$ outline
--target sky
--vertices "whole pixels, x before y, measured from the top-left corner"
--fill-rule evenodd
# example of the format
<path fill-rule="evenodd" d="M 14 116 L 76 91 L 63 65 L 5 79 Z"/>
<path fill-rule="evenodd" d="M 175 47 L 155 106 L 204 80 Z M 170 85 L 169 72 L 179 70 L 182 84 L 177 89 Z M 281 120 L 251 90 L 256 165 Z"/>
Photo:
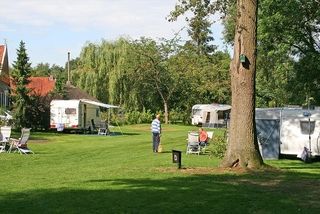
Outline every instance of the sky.
<path fill-rule="evenodd" d="M 16 51 L 21 40 L 25 41 L 28 55 L 33 67 L 40 63 L 46 63 L 64 66 L 67 59 L 67 53 L 69 52 L 72 59 L 78 57 L 82 48 L 87 41 L 98 43 L 103 39 L 109 41 L 113 41 L 123 36 L 133 39 L 137 39 L 142 36 L 155 39 L 164 38 L 168 39 L 173 38 L 174 34 L 184 29 L 181 34 L 184 39 L 187 39 L 186 24 L 183 17 L 179 18 L 177 22 L 169 22 L 165 19 L 173 9 L 177 1 L 175 0 L 63 0 L 0 0 L 0 44 L 7 43 L 10 67 L 16 58 Z M 215 39 L 214 43 L 220 50 L 224 50 L 225 46 L 222 41 L 222 32 L 223 28 L 221 24 L 215 23 L 212 27 L 213 35 Z"/>

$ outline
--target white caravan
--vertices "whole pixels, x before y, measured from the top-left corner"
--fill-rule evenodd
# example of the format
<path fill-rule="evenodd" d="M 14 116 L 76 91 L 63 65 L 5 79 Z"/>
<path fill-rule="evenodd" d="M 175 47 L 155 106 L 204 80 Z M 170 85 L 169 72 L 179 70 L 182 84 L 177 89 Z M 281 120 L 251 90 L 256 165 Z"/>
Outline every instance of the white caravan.
<path fill-rule="evenodd" d="M 230 111 L 231 111 L 231 107 L 230 105 L 220 104 L 197 104 L 192 107 L 192 124 L 195 125 L 218 127 L 225 125 L 226 121 L 229 117 Z"/>
<path fill-rule="evenodd" d="M 296 155 L 299 157 L 302 153 L 305 147 L 310 151 L 312 156 L 320 156 L 320 109 L 311 110 L 299 108 L 267 108 L 265 109 L 256 109 L 256 124 L 259 146 L 263 156 L 270 159 L 278 159 L 279 154 L 286 155 Z"/>
<path fill-rule="evenodd" d="M 91 123 L 98 124 L 101 122 L 100 111 L 100 107 L 108 108 L 119 108 L 115 106 L 85 99 L 78 99 L 76 100 L 52 100 L 50 104 L 50 129 L 56 129 L 60 131 L 64 129 L 75 130 L 84 130 L 89 128 L 93 124 Z"/>

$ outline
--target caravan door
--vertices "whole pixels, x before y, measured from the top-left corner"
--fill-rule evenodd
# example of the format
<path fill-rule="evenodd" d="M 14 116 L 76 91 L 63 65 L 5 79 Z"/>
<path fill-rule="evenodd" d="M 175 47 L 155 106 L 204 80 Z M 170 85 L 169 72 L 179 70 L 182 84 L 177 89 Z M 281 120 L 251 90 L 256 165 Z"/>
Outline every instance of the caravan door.
<path fill-rule="evenodd" d="M 64 123 L 63 120 L 63 110 L 65 109 L 60 107 L 58 108 L 57 109 L 56 116 L 57 114 L 56 121 L 54 121 L 58 124 L 63 124 Z"/>
<path fill-rule="evenodd" d="M 279 158 L 280 150 L 280 120 L 266 119 L 255 119 L 256 123 L 257 137 L 259 146 L 260 154 L 261 154 L 263 159 L 277 159 Z"/>

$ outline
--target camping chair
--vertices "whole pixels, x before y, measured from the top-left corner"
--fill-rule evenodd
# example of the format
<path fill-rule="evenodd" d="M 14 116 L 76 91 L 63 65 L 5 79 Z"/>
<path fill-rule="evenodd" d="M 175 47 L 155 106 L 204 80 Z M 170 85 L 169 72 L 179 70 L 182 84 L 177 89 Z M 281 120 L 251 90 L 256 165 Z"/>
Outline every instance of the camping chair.
<path fill-rule="evenodd" d="M 198 141 L 199 134 L 196 132 L 188 132 L 188 137 L 187 141 L 188 141 L 187 145 L 187 149 L 186 154 L 197 154 L 199 155 L 201 151 L 201 149 L 199 143 L 199 139 Z"/>
<path fill-rule="evenodd" d="M 110 131 L 107 123 L 105 122 L 107 121 L 101 121 L 100 126 L 98 130 L 98 135 L 109 135 L 110 133 Z"/>
<path fill-rule="evenodd" d="M 0 128 L 1 139 L 0 140 L 0 153 L 5 152 L 6 147 L 9 142 L 10 137 L 11 133 L 11 127 L 9 126 L 4 126 Z"/>
<path fill-rule="evenodd" d="M 13 149 L 21 154 L 26 154 L 30 153 L 34 154 L 34 152 L 30 149 L 27 147 L 27 143 L 29 139 L 30 135 L 30 129 L 24 128 L 21 131 L 21 137 L 19 139 L 15 139 L 11 138 L 10 140 L 10 144 L 11 144 L 8 152 L 10 153 L 12 150 Z"/>

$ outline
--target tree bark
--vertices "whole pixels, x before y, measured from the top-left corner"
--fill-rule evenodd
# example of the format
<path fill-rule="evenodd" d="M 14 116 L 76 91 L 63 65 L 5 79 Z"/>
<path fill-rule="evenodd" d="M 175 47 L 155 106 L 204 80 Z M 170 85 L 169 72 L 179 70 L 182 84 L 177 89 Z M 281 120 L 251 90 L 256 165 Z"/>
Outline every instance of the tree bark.
<path fill-rule="evenodd" d="M 168 114 L 169 116 L 168 111 L 168 105 L 167 101 L 164 100 L 164 110 L 165 124 L 168 124 L 169 121 Z"/>
<path fill-rule="evenodd" d="M 243 168 L 259 168 L 263 166 L 263 161 L 259 151 L 255 128 L 255 78 L 256 66 L 257 24 L 257 16 L 258 0 L 237 0 L 237 20 L 234 44 L 234 55 L 230 67 L 232 98 L 232 105 L 230 126 L 229 139 L 225 156 L 221 164 L 222 167 L 233 167 L 237 166 Z M 240 61 L 240 55 L 245 55 L 245 62 Z"/>

